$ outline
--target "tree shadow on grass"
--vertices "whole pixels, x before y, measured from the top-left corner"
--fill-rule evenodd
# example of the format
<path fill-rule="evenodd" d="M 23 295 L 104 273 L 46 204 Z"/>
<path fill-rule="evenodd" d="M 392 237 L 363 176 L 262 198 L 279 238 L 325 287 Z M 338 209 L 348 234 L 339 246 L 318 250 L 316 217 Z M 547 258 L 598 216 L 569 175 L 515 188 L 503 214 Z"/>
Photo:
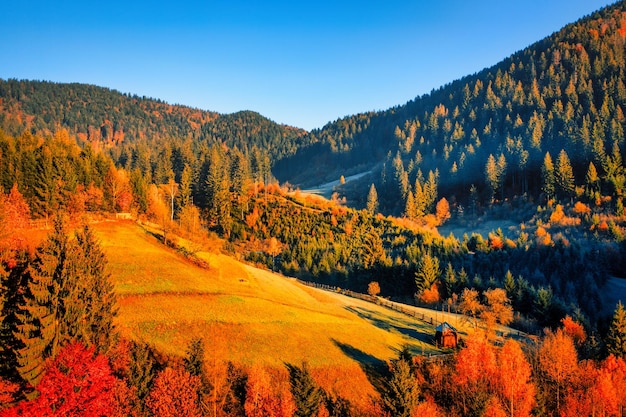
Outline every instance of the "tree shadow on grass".
<path fill-rule="evenodd" d="M 381 393 L 384 388 L 386 376 L 387 378 L 389 374 L 389 369 L 386 362 L 351 345 L 332 339 L 333 343 L 347 356 L 357 362 L 376 391 Z"/>
<path fill-rule="evenodd" d="M 358 307 L 352 307 L 348 306 L 347 310 L 368 321 L 377 327 L 388 332 L 395 331 L 409 338 L 428 344 L 434 344 L 434 335 L 426 332 L 414 323 L 411 323 L 410 320 L 392 319 L 382 319 L 379 314 L 369 309 Z"/>

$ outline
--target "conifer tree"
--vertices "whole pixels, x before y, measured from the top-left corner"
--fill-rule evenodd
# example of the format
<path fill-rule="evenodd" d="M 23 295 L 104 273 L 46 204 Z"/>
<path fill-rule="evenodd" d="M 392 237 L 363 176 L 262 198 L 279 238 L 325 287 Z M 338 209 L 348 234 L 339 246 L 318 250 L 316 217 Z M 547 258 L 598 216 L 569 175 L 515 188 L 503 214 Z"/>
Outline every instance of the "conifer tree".
<path fill-rule="evenodd" d="M 155 378 L 159 369 L 159 365 L 151 348 L 145 343 L 132 343 L 130 351 L 130 365 L 128 371 L 127 379 L 130 386 L 136 388 L 136 394 L 143 408 L 145 404 L 145 400 L 151 389 Z"/>
<path fill-rule="evenodd" d="M 71 336 L 75 336 L 89 346 L 94 346 L 98 352 L 106 353 L 111 348 L 115 334 L 113 320 L 117 313 L 116 298 L 113 285 L 106 270 L 107 259 L 91 229 L 86 225 L 75 233 L 75 248 L 73 252 L 73 270 L 78 279 L 77 288 L 73 295 L 81 295 L 85 298 L 77 302 L 72 296 L 68 302 L 75 303 L 79 308 L 77 317 L 84 323 L 82 331 L 75 334 L 68 332 Z M 72 323 L 72 318 L 68 317 L 65 322 Z"/>
<path fill-rule="evenodd" d="M 368 212 L 372 215 L 376 214 L 378 210 L 378 197 L 376 189 L 374 185 L 375 184 L 372 184 L 369 191 L 367 199 L 367 203 L 366 208 Z"/>
<path fill-rule="evenodd" d="M 436 199 L 437 201 L 438 192 L 437 175 L 433 171 L 429 171 L 428 178 L 423 187 L 424 202 L 425 208 L 425 214 L 431 213 L 434 211 L 435 203 Z"/>
<path fill-rule="evenodd" d="M 406 199 L 405 209 L 404 211 L 405 217 L 409 218 L 410 219 L 414 219 L 417 217 L 417 213 L 414 196 L 412 191 L 409 190 Z"/>
<path fill-rule="evenodd" d="M 554 197 L 555 193 L 555 174 L 554 165 L 551 157 L 549 152 L 545 153 L 544 161 L 542 167 L 542 190 L 546 195 L 550 199 Z"/>
<path fill-rule="evenodd" d="M 617 357 L 621 357 L 626 358 L 626 310 L 621 302 L 619 302 L 614 313 L 607 337 L 607 348 L 609 353 L 614 355 Z"/>
<path fill-rule="evenodd" d="M 192 203 L 192 194 L 193 174 L 191 166 L 186 163 L 181 174 L 181 177 L 177 202 L 179 207 L 183 208 L 187 206 Z"/>
<path fill-rule="evenodd" d="M 415 280 L 418 290 L 418 292 L 430 289 L 434 285 L 438 282 L 441 273 L 439 265 L 439 259 L 426 252 L 420 261 L 418 269 L 415 274 Z"/>
<path fill-rule="evenodd" d="M 560 198 L 566 198 L 572 194 L 574 190 L 574 179 L 573 170 L 568 156 L 565 150 L 561 150 L 559 154 L 554 172 L 554 177 L 556 189 Z"/>
<path fill-rule="evenodd" d="M 599 190 L 599 177 L 595 165 L 590 161 L 585 180 L 587 188 L 587 195 L 592 199 Z"/>
<path fill-rule="evenodd" d="M 323 392 L 318 386 L 310 374 L 306 362 L 300 367 L 288 363 L 287 366 L 289 373 L 291 390 L 296 407 L 294 417 L 316 417 L 320 408 L 321 402 L 323 398 Z"/>
<path fill-rule="evenodd" d="M 17 330 L 18 336 L 23 346 L 18 352 L 19 371 L 23 378 L 32 384 L 36 384 L 43 373 L 43 363 L 46 358 L 56 355 L 63 340 L 62 328 L 66 314 L 65 306 L 63 301 L 75 285 L 68 273 L 67 267 L 68 249 L 69 243 L 64 223 L 61 217 L 56 217 L 54 225 L 54 229 L 42 246 L 38 250 L 29 273 L 26 291 L 26 302 L 20 313 L 20 325 Z"/>
<path fill-rule="evenodd" d="M 385 381 L 385 385 L 381 395 L 381 404 L 384 410 L 388 415 L 396 417 L 410 417 L 413 410 L 418 403 L 420 391 L 419 386 L 416 380 L 413 376 L 410 361 L 402 357 L 390 363 L 391 376 Z"/>

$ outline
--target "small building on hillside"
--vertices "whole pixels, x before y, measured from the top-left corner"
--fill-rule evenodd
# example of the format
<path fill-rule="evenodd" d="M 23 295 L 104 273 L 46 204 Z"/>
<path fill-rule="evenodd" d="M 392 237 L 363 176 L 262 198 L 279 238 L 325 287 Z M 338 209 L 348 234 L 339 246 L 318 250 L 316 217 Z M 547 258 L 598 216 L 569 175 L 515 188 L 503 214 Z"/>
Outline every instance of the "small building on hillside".
<path fill-rule="evenodd" d="M 458 344 L 458 334 L 456 329 L 447 322 L 443 322 L 443 323 L 436 327 L 435 340 L 437 346 L 445 348 L 456 348 Z"/>

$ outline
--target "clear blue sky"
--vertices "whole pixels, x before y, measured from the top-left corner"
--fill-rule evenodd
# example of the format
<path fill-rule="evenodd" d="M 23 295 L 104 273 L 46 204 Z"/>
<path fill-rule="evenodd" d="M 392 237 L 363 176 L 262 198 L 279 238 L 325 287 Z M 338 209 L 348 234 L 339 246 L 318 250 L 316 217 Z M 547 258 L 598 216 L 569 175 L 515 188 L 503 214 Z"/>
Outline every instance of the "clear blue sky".
<path fill-rule="evenodd" d="M 371 110 L 382 110 L 405 102 L 449 82 L 487 67 L 578 19 L 612 2 L 605 0 L 476 0 L 351 1 L 331 0 L 297 1 L 268 0 L 255 2 L 232 0 L 206 1 L 60 0 L 50 1 L 10 0 L 0 7 L 0 78 L 13 78 L 88 83 L 222 113 L 252 109 L 277 122 L 312 130 L 343 116 Z"/>

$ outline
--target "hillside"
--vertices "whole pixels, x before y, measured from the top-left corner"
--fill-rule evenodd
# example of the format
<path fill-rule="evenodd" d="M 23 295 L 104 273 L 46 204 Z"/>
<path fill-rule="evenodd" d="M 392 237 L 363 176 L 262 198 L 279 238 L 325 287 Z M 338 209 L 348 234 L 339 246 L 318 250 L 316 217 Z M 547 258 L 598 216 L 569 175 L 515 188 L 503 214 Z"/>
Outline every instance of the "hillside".
<path fill-rule="evenodd" d="M 123 337 L 147 342 L 161 352 L 182 357 L 193 337 L 206 337 L 211 349 L 210 355 L 218 355 L 220 360 L 229 360 L 240 365 L 261 365 L 279 368 L 285 363 L 300 363 L 306 360 L 317 373 L 338 372 L 340 376 L 336 388 L 353 400 L 363 399 L 362 395 L 341 387 L 346 378 L 368 385 L 366 377 L 361 368 L 377 366 L 396 356 L 399 349 L 407 344 L 414 353 L 440 353 L 433 345 L 434 327 L 371 303 L 306 287 L 293 280 L 242 264 L 224 255 L 203 253 L 210 265 L 208 270 L 197 267 L 166 247 L 136 224 L 123 222 L 101 222 L 93 225 L 109 261 L 109 269 L 119 301 L 118 328 Z"/>
<path fill-rule="evenodd" d="M 626 103 L 624 40 L 626 32 L 626 4 L 619 2 L 560 30 L 489 68 L 455 81 L 405 104 L 383 111 L 349 116 L 328 124 L 322 129 L 311 132 L 313 144 L 294 155 L 277 163 L 275 173 L 279 179 L 309 187 L 374 168 L 376 175 L 367 178 L 357 187 L 337 187 L 354 205 L 363 207 L 370 184 L 375 182 L 382 212 L 404 215 L 409 191 L 415 196 L 417 181 L 423 186 L 430 170 L 439 176 L 440 195 L 467 208 L 473 200 L 485 206 L 495 197 L 499 200 L 524 195 L 537 199 L 543 190 L 541 167 L 548 152 L 555 161 L 562 149 L 570 157 L 575 185 L 584 185 L 589 163 L 593 162 L 602 180 L 602 191 L 622 193 L 622 179 L 616 179 L 611 169 L 615 164 L 615 148 L 624 153 L 624 107 Z M 490 155 L 503 163 L 495 178 L 487 178 L 486 170 Z M 470 195 L 471 185 L 476 185 L 476 195 Z"/>

